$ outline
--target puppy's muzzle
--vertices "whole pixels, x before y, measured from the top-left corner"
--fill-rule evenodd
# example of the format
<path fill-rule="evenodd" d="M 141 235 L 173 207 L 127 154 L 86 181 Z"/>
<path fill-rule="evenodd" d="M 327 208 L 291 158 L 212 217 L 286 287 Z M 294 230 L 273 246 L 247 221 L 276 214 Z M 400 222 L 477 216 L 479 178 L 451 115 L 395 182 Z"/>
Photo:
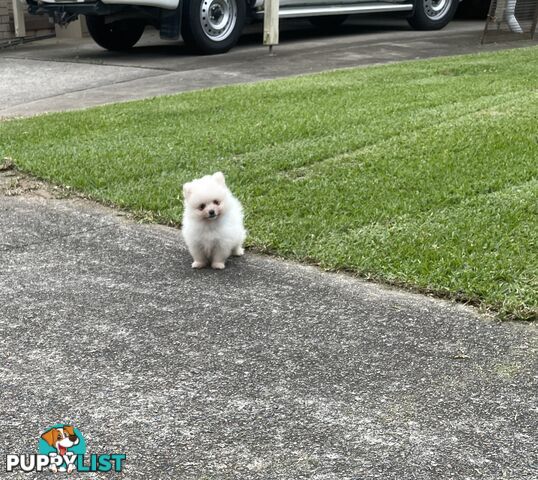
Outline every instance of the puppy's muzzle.
<path fill-rule="evenodd" d="M 211 219 L 216 218 L 217 216 L 216 212 L 213 210 L 209 210 L 208 213 L 208 218 Z"/>

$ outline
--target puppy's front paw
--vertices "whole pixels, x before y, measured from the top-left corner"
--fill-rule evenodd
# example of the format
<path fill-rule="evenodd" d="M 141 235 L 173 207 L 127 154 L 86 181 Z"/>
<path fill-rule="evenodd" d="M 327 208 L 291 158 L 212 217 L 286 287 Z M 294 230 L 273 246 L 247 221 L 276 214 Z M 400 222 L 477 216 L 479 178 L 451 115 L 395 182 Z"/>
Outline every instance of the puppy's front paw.
<path fill-rule="evenodd" d="M 240 246 L 233 249 L 232 254 L 235 256 L 242 256 L 244 253 L 244 249 Z"/>
<path fill-rule="evenodd" d="M 191 266 L 194 269 L 200 269 L 205 267 L 207 263 L 199 261 L 194 261 Z"/>
<path fill-rule="evenodd" d="M 212 268 L 215 269 L 221 270 L 225 268 L 225 264 L 222 262 L 213 262 L 211 265 Z"/>

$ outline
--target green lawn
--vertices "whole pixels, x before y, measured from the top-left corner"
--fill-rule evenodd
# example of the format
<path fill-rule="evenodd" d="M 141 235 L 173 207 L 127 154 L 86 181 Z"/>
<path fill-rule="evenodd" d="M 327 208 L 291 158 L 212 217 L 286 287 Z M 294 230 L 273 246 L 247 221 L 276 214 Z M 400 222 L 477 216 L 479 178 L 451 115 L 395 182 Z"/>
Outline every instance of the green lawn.
<path fill-rule="evenodd" d="M 203 174 L 222 170 L 245 207 L 250 246 L 288 258 L 315 263 L 329 269 L 343 269 L 370 278 L 469 301 L 494 310 L 503 318 L 536 319 L 538 307 L 538 47 L 501 52 L 340 71 L 251 85 L 235 86 L 29 119 L 0 123 L 0 155 L 12 157 L 19 168 L 56 183 L 67 185 L 94 198 L 125 207 L 160 222 L 181 222 L 181 183 Z"/>

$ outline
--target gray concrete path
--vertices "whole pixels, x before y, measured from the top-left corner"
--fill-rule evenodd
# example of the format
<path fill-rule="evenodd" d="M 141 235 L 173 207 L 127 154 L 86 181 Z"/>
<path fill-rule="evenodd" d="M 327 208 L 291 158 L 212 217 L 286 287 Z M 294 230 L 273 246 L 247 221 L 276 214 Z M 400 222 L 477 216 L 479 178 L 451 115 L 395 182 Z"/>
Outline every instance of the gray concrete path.
<path fill-rule="evenodd" d="M 498 479 L 529 480 L 538 478 L 537 411 L 538 331 L 532 324 L 497 322 L 461 305 L 398 291 L 346 277 L 247 253 L 245 257 L 232 260 L 225 271 L 194 271 L 177 229 L 138 224 L 115 211 L 77 198 L 63 199 L 36 183 L 4 174 L 0 178 L 0 408 L 2 462 L 5 453 L 35 453 L 39 432 L 57 422 L 74 423 L 86 437 L 89 453 L 127 453 L 125 479 L 321 479 L 395 479 Z"/>
<path fill-rule="evenodd" d="M 0 117 L 28 116 L 45 112 L 80 108 L 222 85 L 258 81 L 292 75 L 316 72 L 332 69 L 431 57 L 537 45 L 535 40 L 479 45 L 484 21 L 455 21 L 441 31 L 419 32 L 411 30 L 405 20 L 387 18 L 359 17 L 343 25 L 337 33 L 327 34 L 314 29 L 305 21 L 284 21 L 280 44 L 276 50 L 276 56 L 270 58 L 261 43 L 260 25 L 250 26 L 238 46 L 223 56 L 196 56 L 187 52 L 182 44 L 161 41 L 155 31 L 149 31 L 132 51 L 125 53 L 116 53 L 103 50 L 90 39 L 79 41 L 54 39 L 32 43 L 0 51 Z"/>

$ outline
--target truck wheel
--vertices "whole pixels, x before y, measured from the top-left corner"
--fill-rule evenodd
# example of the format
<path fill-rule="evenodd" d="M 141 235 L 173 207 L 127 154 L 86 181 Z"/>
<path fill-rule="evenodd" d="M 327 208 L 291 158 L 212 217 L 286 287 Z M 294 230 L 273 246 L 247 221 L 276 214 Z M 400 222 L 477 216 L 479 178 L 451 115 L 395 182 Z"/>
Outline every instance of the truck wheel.
<path fill-rule="evenodd" d="M 186 44 L 200 53 L 209 54 L 217 54 L 227 52 L 236 44 L 241 34 L 246 19 L 246 0 L 184 0 L 183 20 L 181 33 Z"/>
<path fill-rule="evenodd" d="M 126 19 L 120 20 L 110 23 L 105 23 L 105 17 L 93 15 L 85 17 L 89 33 L 95 42 L 102 47 L 108 50 L 117 51 L 126 50 L 134 46 L 143 34 L 145 27 L 145 21 L 138 19 Z"/>
<path fill-rule="evenodd" d="M 452 19 L 458 7 L 459 1 L 457 0 L 416 0 L 414 10 L 412 16 L 407 19 L 409 23 L 415 30 L 437 30 L 446 26 Z"/>
<path fill-rule="evenodd" d="M 309 22 L 314 26 L 320 29 L 327 30 L 331 30 L 336 28 L 340 26 L 348 17 L 348 15 L 330 15 L 326 16 L 318 16 L 308 17 Z"/>

